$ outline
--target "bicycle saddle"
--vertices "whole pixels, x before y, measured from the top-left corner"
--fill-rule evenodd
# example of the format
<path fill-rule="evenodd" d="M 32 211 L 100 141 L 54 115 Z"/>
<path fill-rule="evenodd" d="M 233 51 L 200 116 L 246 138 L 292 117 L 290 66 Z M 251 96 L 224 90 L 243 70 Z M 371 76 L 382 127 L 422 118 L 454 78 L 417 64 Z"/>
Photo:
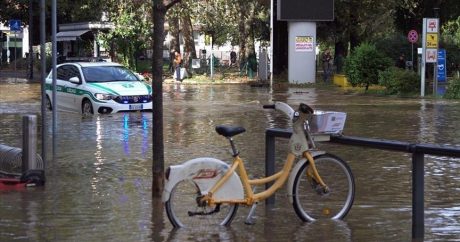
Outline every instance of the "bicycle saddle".
<path fill-rule="evenodd" d="M 237 135 L 246 131 L 244 127 L 238 126 L 219 125 L 217 125 L 215 129 L 217 133 L 225 137 L 231 137 Z"/>

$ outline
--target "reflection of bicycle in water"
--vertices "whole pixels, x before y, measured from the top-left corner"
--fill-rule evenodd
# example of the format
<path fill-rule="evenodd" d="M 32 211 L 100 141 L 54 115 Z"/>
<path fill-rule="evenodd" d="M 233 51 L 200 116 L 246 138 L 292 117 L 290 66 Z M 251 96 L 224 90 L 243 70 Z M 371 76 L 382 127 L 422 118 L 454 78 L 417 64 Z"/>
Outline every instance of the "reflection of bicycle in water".
<path fill-rule="evenodd" d="M 354 178 L 348 165 L 342 159 L 317 149 L 310 131 L 309 121 L 314 117 L 313 110 L 307 104 L 301 104 L 296 112 L 287 104 L 276 101 L 274 105 L 268 105 L 263 107 L 281 111 L 289 117 L 293 125 L 293 132 L 289 144 L 289 153 L 282 169 L 274 175 L 257 179 L 250 179 L 232 137 L 245 132 L 244 128 L 240 127 L 220 125 L 216 127 L 216 132 L 229 140 L 232 149 L 233 161 L 231 165 L 217 159 L 205 157 L 190 160 L 180 165 L 170 166 L 166 172 L 166 181 L 163 196 L 168 217 L 174 227 L 201 227 L 213 224 L 222 225 L 229 225 L 234 217 L 239 205 L 252 205 L 245 223 L 253 223 L 253 213 L 258 202 L 266 199 L 271 196 L 287 182 L 288 196 L 298 217 L 304 221 L 312 221 L 323 218 L 338 219 L 344 218 L 352 206 L 355 191 Z M 253 187 L 273 182 L 272 186 L 256 194 Z"/>

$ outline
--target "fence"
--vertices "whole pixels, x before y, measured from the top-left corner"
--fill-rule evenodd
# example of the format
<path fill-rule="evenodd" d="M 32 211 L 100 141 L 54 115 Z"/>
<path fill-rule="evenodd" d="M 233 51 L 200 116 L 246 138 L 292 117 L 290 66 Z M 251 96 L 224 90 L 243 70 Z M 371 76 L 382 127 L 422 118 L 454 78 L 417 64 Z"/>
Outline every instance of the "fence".
<path fill-rule="evenodd" d="M 366 147 L 401 152 L 412 153 L 412 239 L 422 241 L 424 237 L 424 154 L 440 156 L 460 157 L 460 149 L 455 147 L 429 144 L 417 144 L 397 141 L 346 136 L 340 135 L 331 135 L 329 141 L 335 143 L 347 145 Z M 275 137 L 288 138 L 293 133 L 289 130 L 274 128 L 266 129 L 266 158 L 265 162 L 266 176 L 274 175 L 275 169 Z M 265 202 L 268 204 L 275 204 L 274 195 Z M 269 187 L 271 184 L 267 184 Z"/>

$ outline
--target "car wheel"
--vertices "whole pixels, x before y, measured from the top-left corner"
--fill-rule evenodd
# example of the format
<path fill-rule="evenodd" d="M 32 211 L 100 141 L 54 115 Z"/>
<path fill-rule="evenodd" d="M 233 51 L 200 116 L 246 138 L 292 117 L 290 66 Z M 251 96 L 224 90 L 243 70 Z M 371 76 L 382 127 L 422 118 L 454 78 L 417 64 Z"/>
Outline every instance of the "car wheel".
<path fill-rule="evenodd" d="M 46 104 L 45 104 L 47 109 L 51 111 L 52 109 L 52 105 L 50 99 L 48 95 L 46 95 Z"/>
<path fill-rule="evenodd" d="M 84 116 L 93 115 L 94 111 L 93 113 L 93 108 L 91 102 L 88 100 L 84 100 L 82 104 L 82 113 Z"/>

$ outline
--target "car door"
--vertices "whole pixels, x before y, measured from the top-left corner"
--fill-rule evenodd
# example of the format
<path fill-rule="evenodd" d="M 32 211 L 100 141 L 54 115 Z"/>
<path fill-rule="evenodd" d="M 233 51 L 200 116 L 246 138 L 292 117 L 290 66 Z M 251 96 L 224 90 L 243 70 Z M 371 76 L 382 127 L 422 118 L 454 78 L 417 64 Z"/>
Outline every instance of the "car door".
<path fill-rule="evenodd" d="M 68 65 L 60 65 L 62 66 L 57 67 L 56 84 L 56 99 L 55 106 L 59 109 L 65 110 L 69 110 L 69 103 L 68 96 L 66 92 L 66 88 L 68 81 L 69 78 L 67 68 L 68 70 Z"/>
<path fill-rule="evenodd" d="M 73 65 L 69 65 L 66 70 L 68 78 L 67 82 L 66 83 L 66 101 L 69 106 L 67 107 L 73 111 L 81 112 L 81 101 L 82 93 L 80 89 L 81 89 L 82 78 L 79 70 L 77 66 Z M 70 82 L 70 78 L 74 78 L 72 77 L 77 77 L 80 81 L 80 83 L 78 83 Z"/>

